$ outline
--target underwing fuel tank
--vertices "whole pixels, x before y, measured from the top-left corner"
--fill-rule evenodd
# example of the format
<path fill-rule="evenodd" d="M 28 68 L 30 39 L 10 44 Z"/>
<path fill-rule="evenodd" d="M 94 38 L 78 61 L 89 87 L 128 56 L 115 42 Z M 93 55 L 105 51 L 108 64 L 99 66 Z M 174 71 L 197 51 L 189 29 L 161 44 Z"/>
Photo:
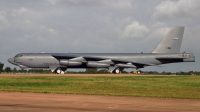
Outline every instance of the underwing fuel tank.
<path fill-rule="evenodd" d="M 72 66 L 78 66 L 82 65 L 82 62 L 78 61 L 74 61 L 70 60 L 61 59 L 60 62 L 61 65 Z"/>
<path fill-rule="evenodd" d="M 110 64 L 108 63 L 103 63 L 95 61 L 88 61 L 87 64 L 88 67 L 101 68 L 105 68 L 110 67 Z"/>

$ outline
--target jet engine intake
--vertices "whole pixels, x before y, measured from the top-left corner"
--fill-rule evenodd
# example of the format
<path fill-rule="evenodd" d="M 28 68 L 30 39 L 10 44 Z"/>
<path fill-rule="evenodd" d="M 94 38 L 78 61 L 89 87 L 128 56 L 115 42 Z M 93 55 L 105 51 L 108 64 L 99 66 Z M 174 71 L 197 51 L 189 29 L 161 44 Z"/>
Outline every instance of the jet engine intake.
<path fill-rule="evenodd" d="M 72 66 L 77 66 L 82 65 L 82 62 L 78 61 L 74 61 L 62 59 L 61 58 L 60 63 L 61 65 Z"/>
<path fill-rule="evenodd" d="M 110 64 L 108 63 L 103 63 L 95 61 L 88 61 L 87 64 L 88 67 L 101 68 L 105 68 L 110 67 Z"/>

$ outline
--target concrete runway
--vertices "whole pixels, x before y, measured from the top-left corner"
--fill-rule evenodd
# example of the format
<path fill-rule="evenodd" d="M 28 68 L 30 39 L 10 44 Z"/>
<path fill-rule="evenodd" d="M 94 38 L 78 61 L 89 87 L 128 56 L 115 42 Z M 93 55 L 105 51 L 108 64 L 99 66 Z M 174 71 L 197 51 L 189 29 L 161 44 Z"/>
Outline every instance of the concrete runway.
<path fill-rule="evenodd" d="M 0 92 L 0 112 L 42 112 L 46 111 L 51 112 L 64 112 L 68 111 L 73 112 L 124 112 L 161 112 L 159 111 L 166 112 L 200 112 L 200 100 L 178 99 L 171 99 L 153 98 L 149 98 L 127 97 L 121 97 L 107 96 L 85 95 L 73 95 L 55 94 L 51 94 L 31 93 L 9 92 Z"/>

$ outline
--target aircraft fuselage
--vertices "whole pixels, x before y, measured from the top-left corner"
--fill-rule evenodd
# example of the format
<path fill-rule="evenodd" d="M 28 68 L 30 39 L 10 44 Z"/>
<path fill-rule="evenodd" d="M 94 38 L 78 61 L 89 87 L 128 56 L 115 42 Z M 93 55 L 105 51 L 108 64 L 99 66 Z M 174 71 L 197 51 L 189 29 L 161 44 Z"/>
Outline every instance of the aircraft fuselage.
<path fill-rule="evenodd" d="M 171 63 L 184 62 L 193 62 L 195 61 L 195 57 L 194 54 L 189 53 L 185 54 L 178 53 L 176 54 L 167 54 L 159 53 L 161 54 L 151 53 L 21 53 L 19 54 L 13 58 L 9 58 L 8 61 L 13 64 L 23 67 L 34 68 L 48 68 L 53 65 L 60 67 L 73 68 L 88 68 L 87 64 L 86 63 L 88 62 L 81 61 L 81 65 L 69 66 L 65 66 L 67 65 L 60 64 L 60 60 L 62 59 L 71 60 L 69 59 L 71 58 L 67 59 L 63 56 L 73 56 L 86 57 L 91 56 L 97 58 L 101 58 L 113 60 L 126 60 L 127 62 L 131 61 L 143 63 L 150 63 L 156 65 Z M 51 55 L 59 55 L 64 57 L 56 58 Z M 124 64 L 123 62 L 120 63 Z M 111 65 L 113 64 L 111 63 L 110 63 Z"/>

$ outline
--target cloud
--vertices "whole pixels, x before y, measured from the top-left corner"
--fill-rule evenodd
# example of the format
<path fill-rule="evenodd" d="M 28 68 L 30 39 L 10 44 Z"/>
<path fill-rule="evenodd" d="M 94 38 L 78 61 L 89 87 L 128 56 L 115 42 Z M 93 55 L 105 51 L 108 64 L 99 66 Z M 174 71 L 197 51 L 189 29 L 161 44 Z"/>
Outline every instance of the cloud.
<path fill-rule="evenodd" d="M 47 2 L 52 3 L 50 4 L 55 5 L 57 2 L 57 0 L 47 0 Z"/>
<path fill-rule="evenodd" d="M 143 24 L 138 23 L 137 21 L 133 21 L 132 23 L 126 26 L 122 36 L 122 38 L 137 38 L 142 37 L 147 33 L 149 32 L 149 29 Z"/>
<path fill-rule="evenodd" d="M 57 4 L 58 5 L 63 4 L 61 5 L 74 6 L 98 6 L 103 5 L 103 0 L 48 0 L 46 1 L 52 4 L 52 5 L 56 5 Z"/>
<path fill-rule="evenodd" d="M 123 9 L 121 10 L 127 9 L 131 9 L 133 6 L 130 0 L 125 0 L 121 1 L 123 0 L 110 1 L 106 0 L 105 2 L 104 0 L 104 5 L 105 3 L 107 7 L 112 7 L 118 9 Z"/>
<path fill-rule="evenodd" d="M 0 29 L 4 29 L 8 27 L 10 26 L 8 25 L 10 25 L 8 21 L 7 14 L 5 11 L 0 11 Z"/>
<path fill-rule="evenodd" d="M 2 46 L 6 46 L 8 47 L 4 47 L 0 49 L 1 52 L 7 52 L 8 50 L 15 49 L 17 52 L 17 48 L 20 49 L 29 49 L 27 46 L 27 48 L 20 45 L 28 46 L 31 46 L 32 43 L 43 44 L 43 42 L 50 40 L 52 40 L 50 42 L 46 42 L 46 43 L 55 42 L 58 40 L 56 38 L 52 38 L 57 34 L 57 31 L 53 28 L 40 23 L 37 19 L 38 17 L 39 19 L 41 15 L 38 13 L 27 8 L 23 7 L 22 7 L 18 9 L 13 9 L 10 11 L 1 11 L 0 14 L 0 23 L 2 23 L 0 27 L 1 39 L 0 43 Z M 11 45 L 18 45 L 13 48 L 13 46 L 8 46 L 7 45 L 7 44 L 8 43 Z M 27 43 L 31 42 L 30 43 L 30 44 Z"/>
<path fill-rule="evenodd" d="M 47 2 L 51 3 L 53 5 L 60 5 L 60 4 L 72 7 L 76 6 L 77 7 L 82 6 L 89 7 L 102 6 L 111 8 L 122 9 L 131 9 L 132 7 L 131 0 L 122 0 L 124 1 L 118 0 L 113 1 L 103 0 L 47 0 Z"/>
<path fill-rule="evenodd" d="M 9 24 L 9 26 L 7 25 L 0 25 L 3 26 L 5 28 L 13 29 L 18 30 L 29 32 L 35 33 L 33 32 L 36 31 L 45 32 L 53 34 L 57 32 L 53 29 L 53 28 L 45 26 L 45 25 L 39 23 L 38 18 L 40 18 L 40 16 L 42 16 L 40 13 L 33 11 L 23 7 L 22 7 L 18 9 L 13 9 L 11 12 L 7 11 L 6 13 L 4 10 L 3 14 L 4 16 L 2 20 L 5 22 L 3 23 Z M 1 17 L 1 12 L 0 14 L 0 19 Z M 5 27 L 6 26 L 8 27 Z"/>
<path fill-rule="evenodd" d="M 31 28 L 32 25 L 34 25 L 33 20 L 32 22 L 33 18 L 34 18 L 39 15 L 37 14 L 39 13 L 37 13 L 33 11 L 28 10 L 27 8 L 22 7 L 18 9 L 13 9 L 10 11 L 0 11 L 0 17 L 1 29 L 16 28 L 20 28 L 24 29 Z"/>
<path fill-rule="evenodd" d="M 184 0 L 172 1 L 166 0 L 168 1 L 164 1 L 160 3 L 160 4 L 155 7 L 155 12 L 153 14 L 153 19 L 160 20 L 171 18 L 189 18 L 197 16 L 200 16 L 200 1 L 198 0 Z"/>

